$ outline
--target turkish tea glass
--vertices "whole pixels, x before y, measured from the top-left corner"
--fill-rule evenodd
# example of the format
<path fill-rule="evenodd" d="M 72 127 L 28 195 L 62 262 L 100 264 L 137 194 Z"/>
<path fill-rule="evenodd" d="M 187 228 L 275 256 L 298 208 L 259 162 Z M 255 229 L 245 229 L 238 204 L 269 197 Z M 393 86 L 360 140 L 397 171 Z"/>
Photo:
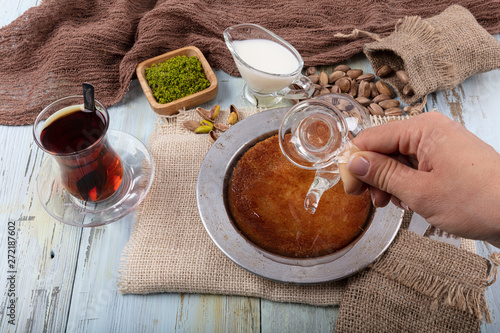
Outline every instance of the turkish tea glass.
<path fill-rule="evenodd" d="M 59 174 L 55 175 L 73 198 L 78 202 L 85 202 L 96 203 L 110 198 L 120 187 L 123 177 L 123 167 L 120 158 L 107 141 L 107 133 L 109 125 L 109 115 L 106 108 L 96 99 L 95 103 L 96 107 L 95 111 L 85 110 L 83 106 L 83 96 L 70 96 L 58 100 L 50 104 L 39 114 L 34 123 L 33 132 L 35 141 L 40 148 L 54 158 L 59 167 Z"/>

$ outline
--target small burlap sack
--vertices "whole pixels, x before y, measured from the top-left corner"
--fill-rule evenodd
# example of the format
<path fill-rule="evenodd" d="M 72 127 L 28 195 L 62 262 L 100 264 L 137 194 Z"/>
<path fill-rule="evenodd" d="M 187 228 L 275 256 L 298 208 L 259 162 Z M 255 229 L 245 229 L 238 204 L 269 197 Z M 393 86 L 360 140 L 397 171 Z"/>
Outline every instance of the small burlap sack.
<path fill-rule="evenodd" d="M 224 255 L 214 244 L 205 230 L 198 213 L 196 199 L 196 185 L 199 168 L 210 146 L 207 135 L 195 135 L 182 127 L 183 120 L 201 120 L 195 111 L 191 110 L 172 117 L 161 117 L 147 144 L 155 162 L 155 180 L 148 196 L 139 208 L 131 237 L 124 250 L 118 280 L 118 288 L 121 293 L 141 294 L 171 292 L 251 296 L 275 301 L 301 303 L 321 306 L 342 305 L 338 327 L 339 331 L 379 331 L 379 321 L 403 331 L 409 331 L 424 327 L 428 330 L 443 325 L 460 328 L 477 327 L 482 314 L 488 314 L 483 292 L 490 266 L 487 260 L 474 254 L 474 241 L 463 240 L 461 249 L 438 243 L 402 230 L 386 254 L 371 267 L 349 279 L 316 285 L 295 285 L 276 282 L 257 276 L 239 267 Z M 391 119 L 405 119 L 406 117 L 372 117 L 372 125 L 379 125 Z M 406 213 L 401 227 L 406 229 L 411 215 Z M 241 115 L 246 117 L 260 110 L 241 110 Z M 221 117 L 227 117 L 228 111 L 221 111 Z"/>
<path fill-rule="evenodd" d="M 416 16 L 407 17 L 397 22 L 393 33 L 387 37 L 382 39 L 372 35 L 377 41 L 364 45 L 364 52 L 375 69 L 387 64 L 395 70 L 405 70 L 409 78 L 409 83 L 414 91 L 413 95 L 403 93 L 404 84 L 394 75 L 380 79 L 393 87 L 404 102 L 408 104 L 415 103 L 426 95 L 435 91 L 451 89 L 472 75 L 500 68 L 500 43 L 481 26 L 467 9 L 457 4 L 449 7 L 439 15 L 426 19 Z"/>

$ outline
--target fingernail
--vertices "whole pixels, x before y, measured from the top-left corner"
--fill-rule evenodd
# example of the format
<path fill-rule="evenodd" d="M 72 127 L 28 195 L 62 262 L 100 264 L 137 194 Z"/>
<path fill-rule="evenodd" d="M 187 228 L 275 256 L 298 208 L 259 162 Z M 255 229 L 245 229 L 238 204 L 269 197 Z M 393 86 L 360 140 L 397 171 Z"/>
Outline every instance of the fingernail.
<path fill-rule="evenodd" d="M 368 160 L 362 156 L 354 156 L 350 158 L 347 166 L 349 171 L 355 175 L 362 176 L 366 175 L 369 169 L 370 164 Z"/>
<path fill-rule="evenodd" d="M 402 208 L 407 211 L 409 210 L 409 207 L 402 201 L 400 201 L 400 204 L 401 208 Z"/>

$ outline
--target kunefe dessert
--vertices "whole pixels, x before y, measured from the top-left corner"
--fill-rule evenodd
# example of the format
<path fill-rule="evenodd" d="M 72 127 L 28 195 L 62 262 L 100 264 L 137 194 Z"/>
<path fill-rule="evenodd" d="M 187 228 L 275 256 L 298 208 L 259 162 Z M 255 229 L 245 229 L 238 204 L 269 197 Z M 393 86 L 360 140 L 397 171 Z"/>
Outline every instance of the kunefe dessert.
<path fill-rule="evenodd" d="M 325 192 L 315 214 L 310 214 L 304 207 L 304 199 L 316 172 L 299 168 L 287 160 L 280 150 L 277 134 L 258 143 L 247 151 L 236 164 L 229 181 L 227 202 L 234 222 L 243 235 L 255 245 L 272 253 L 288 257 L 303 258 L 327 255 L 345 247 L 360 235 L 371 215 L 371 203 L 368 192 L 358 196 L 350 196 L 344 192 L 342 182 Z"/>

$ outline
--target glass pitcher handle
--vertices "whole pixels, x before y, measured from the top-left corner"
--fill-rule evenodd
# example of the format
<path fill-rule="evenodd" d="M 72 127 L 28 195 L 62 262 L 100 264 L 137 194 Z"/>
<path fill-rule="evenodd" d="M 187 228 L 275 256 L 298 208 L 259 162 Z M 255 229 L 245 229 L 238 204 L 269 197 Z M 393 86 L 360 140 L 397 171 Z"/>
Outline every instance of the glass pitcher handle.
<path fill-rule="evenodd" d="M 301 89 L 294 89 L 287 87 L 276 93 L 277 95 L 287 99 L 306 99 L 311 97 L 314 91 L 314 85 L 308 77 L 301 74 L 293 81 L 291 85 L 298 85 Z"/>

